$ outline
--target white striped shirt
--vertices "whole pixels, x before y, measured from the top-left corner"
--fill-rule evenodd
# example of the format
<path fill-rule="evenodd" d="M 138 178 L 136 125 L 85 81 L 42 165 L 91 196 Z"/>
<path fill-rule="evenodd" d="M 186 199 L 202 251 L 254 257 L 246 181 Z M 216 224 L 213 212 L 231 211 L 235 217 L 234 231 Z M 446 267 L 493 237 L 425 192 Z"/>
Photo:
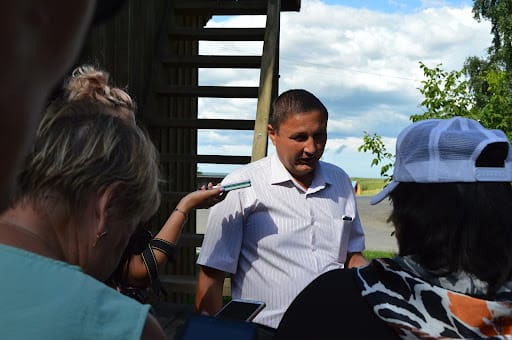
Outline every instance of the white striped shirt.
<path fill-rule="evenodd" d="M 302 289 L 320 274 L 333 269 L 342 268 L 348 252 L 361 252 L 364 248 L 364 236 L 357 210 L 351 181 L 343 170 L 329 163 L 319 162 L 310 188 L 306 191 L 294 181 L 277 157 L 273 155 L 239 168 L 225 178 L 222 184 L 228 184 L 246 180 L 251 180 L 251 187 L 230 191 L 225 200 L 213 207 L 210 212 L 205 237 L 198 260 L 199 264 L 232 273 L 231 291 L 232 297 L 265 301 L 266 306 L 254 321 L 271 327 L 276 328 L 289 305 Z M 320 295 L 319 299 L 328 298 Z M 345 216 L 353 219 L 348 221 Z"/>

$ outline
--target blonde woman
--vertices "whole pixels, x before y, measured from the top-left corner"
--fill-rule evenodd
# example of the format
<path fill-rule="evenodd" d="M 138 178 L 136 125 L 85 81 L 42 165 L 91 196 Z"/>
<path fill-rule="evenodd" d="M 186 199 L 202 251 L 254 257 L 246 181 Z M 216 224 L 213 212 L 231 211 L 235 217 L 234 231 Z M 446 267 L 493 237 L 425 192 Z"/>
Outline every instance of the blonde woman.
<path fill-rule="evenodd" d="M 208 208 L 219 202 L 225 197 L 222 193 L 222 188 L 212 189 L 211 182 L 207 187 L 190 193 L 181 199 L 160 231 L 152 238 L 145 240 L 147 234 L 142 229 L 133 237 L 130 245 L 146 241 L 147 245 L 142 249 L 137 250 L 135 255 L 132 249 L 134 247 L 129 247 L 123 256 L 120 266 L 111 278 L 110 283 L 115 286 L 121 291 L 141 301 L 145 301 L 145 288 L 151 286 L 154 292 L 158 294 L 163 290 L 158 277 L 158 271 L 169 261 L 174 259 L 175 251 L 183 226 L 192 210 L 198 208 Z M 111 84 L 109 74 L 105 71 L 91 65 L 82 65 L 74 70 L 64 86 L 65 100 L 70 102 L 84 100 L 89 100 L 100 103 L 107 108 L 109 113 L 122 119 L 131 124 L 136 124 L 135 114 L 136 105 L 128 93 L 124 90 Z"/>
<path fill-rule="evenodd" d="M 115 113 L 111 106 L 89 98 L 72 100 L 63 99 L 49 107 L 38 128 L 34 144 L 18 176 L 17 191 L 9 209 L 0 216 L 0 267 L 4 274 L 0 283 L 0 338 L 15 339 L 63 339 L 84 338 L 107 339 L 164 339 L 165 335 L 155 318 L 148 313 L 150 307 L 120 294 L 103 283 L 108 279 L 117 267 L 132 234 L 154 214 L 160 202 L 157 152 L 147 135 L 134 121 Z M 181 202 L 169 219 L 171 229 L 180 231 L 186 212 L 199 202 L 214 202 L 222 189 L 192 192 L 189 198 Z M 162 235 L 172 241 L 172 236 L 165 231 Z"/>
<path fill-rule="evenodd" d="M 154 147 L 144 132 L 138 127 L 108 113 L 103 105 L 88 101 L 76 101 L 63 106 L 45 116 L 39 127 L 33 148 L 19 177 L 17 195 L 10 209 L 0 216 L 0 267 L 5 274 L 0 282 L 0 338 L 36 338 L 156 339 L 164 338 L 163 331 L 153 317 L 147 313 L 150 308 L 120 294 L 103 283 L 116 267 L 132 233 L 141 222 L 147 220 L 156 210 L 159 203 L 157 154 Z"/>

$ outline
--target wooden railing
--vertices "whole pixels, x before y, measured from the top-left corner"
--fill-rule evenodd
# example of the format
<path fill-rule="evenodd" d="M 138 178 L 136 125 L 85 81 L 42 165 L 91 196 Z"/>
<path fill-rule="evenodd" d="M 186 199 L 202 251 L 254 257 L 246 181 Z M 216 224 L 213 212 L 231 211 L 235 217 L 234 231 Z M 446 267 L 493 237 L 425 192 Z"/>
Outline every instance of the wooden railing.
<path fill-rule="evenodd" d="M 245 164 L 267 156 L 267 126 L 272 102 L 278 91 L 278 71 L 281 0 L 268 0 L 267 7 L 266 25 L 264 29 L 250 29 L 249 32 L 260 32 L 263 40 L 263 49 L 261 57 L 239 57 L 227 56 L 225 61 L 221 61 L 223 56 L 213 57 L 197 56 L 185 62 L 194 66 L 193 62 L 210 67 L 227 67 L 228 61 L 235 64 L 228 67 L 258 67 L 254 62 L 259 61 L 260 73 L 259 86 L 255 88 L 240 88 L 204 87 L 162 86 L 158 88 L 157 92 L 165 95 L 180 96 L 196 95 L 201 96 L 226 97 L 238 91 L 237 97 L 257 97 L 257 104 L 255 120 L 242 121 L 238 120 L 212 120 L 184 118 L 162 118 L 154 117 L 146 120 L 152 124 L 160 126 L 179 128 L 204 128 L 239 129 L 254 130 L 254 135 L 251 156 L 187 155 L 161 153 L 161 161 L 179 160 L 185 162 L 190 161 L 202 163 L 231 164 Z M 194 294 L 197 282 L 197 277 L 190 275 L 165 274 L 161 276 L 161 281 L 169 292 L 189 294 Z M 194 249 L 201 246 L 203 235 L 186 232 L 181 236 L 179 247 Z M 204 36 L 206 29 L 174 29 L 173 32 L 181 33 L 177 37 L 183 38 L 186 32 L 186 38 L 197 39 Z M 238 36 L 227 37 L 222 33 L 233 34 L 233 29 L 217 30 L 213 33 L 209 33 L 208 39 L 213 40 L 234 39 L 244 37 L 239 28 Z M 180 64 L 186 58 L 167 57 L 162 61 L 166 64 Z M 178 1 L 180 11 L 190 10 L 194 2 Z M 231 290 L 230 279 L 226 278 L 223 291 L 224 296 L 230 296 Z M 169 199 L 173 195 L 178 196 L 185 193 L 166 193 Z"/>
<path fill-rule="evenodd" d="M 267 127 L 273 98 L 277 95 L 278 89 L 279 50 L 280 16 L 281 0 L 268 0 L 267 15 L 262 57 L 256 116 L 252 149 L 251 162 L 267 156 L 268 138 Z"/>

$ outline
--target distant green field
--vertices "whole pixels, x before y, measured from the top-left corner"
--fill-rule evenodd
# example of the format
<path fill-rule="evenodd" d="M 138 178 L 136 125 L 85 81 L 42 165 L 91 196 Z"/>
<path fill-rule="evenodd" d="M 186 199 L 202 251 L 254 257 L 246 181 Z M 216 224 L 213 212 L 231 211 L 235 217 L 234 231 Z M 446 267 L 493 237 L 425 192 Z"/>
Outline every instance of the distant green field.
<path fill-rule="evenodd" d="M 392 258 L 397 254 L 393 252 L 384 251 L 364 250 L 363 253 L 364 256 L 369 260 L 375 259 L 376 258 Z"/>
<path fill-rule="evenodd" d="M 358 181 L 361 186 L 361 195 L 374 195 L 378 193 L 384 186 L 386 184 L 385 179 L 381 178 L 366 178 L 352 177 L 351 180 L 354 181 Z"/>

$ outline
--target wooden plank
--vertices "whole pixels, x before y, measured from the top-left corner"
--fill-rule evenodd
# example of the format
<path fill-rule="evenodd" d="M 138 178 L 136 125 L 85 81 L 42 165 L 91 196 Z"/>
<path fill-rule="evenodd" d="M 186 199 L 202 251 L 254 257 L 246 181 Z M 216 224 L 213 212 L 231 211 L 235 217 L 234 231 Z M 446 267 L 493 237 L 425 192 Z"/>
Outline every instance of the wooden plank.
<path fill-rule="evenodd" d="M 189 0 L 175 0 L 174 5 L 176 12 L 191 15 L 196 15 L 199 13 L 206 15 L 262 15 L 266 14 L 267 0 L 242 0 L 236 1 L 232 0 L 228 1 L 196 0 L 193 1 Z"/>
<path fill-rule="evenodd" d="M 175 27 L 170 30 L 169 37 L 172 40 L 187 40 L 220 41 L 263 41 L 265 33 L 265 28 L 199 28 Z"/>
<path fill-rule="evenodd" d="M 262 62 L 262 66 L 260 76 L 260 82 L 253 141 L 251 161 L 255 161 L 266 156 L 268 145 L 268 137 L 267 128 L 274 94 L 277 92 L 278 77 L 277 73 L 278 67 L 280 20 L 280 0 L 269 0 L 267 18 L 265 38 L 263 49 Z"/>
<path fill-rule="evenodd" d="M 261 56 L 211 56 L 207 55 L 191 56 L 180 56 L 176 55 L 164 58 L 162 61 L 166 66 L 176 66 L 185 67 L 187 66 L 201 68 L 248 68 L 259 69 L 261 65 Z"/>
<path fill-rule="evenodd" d="M 168 292 L 179 293 L 195 294 L 197 285 L 197 277 L 189 275 L 173 275 L 165 274 L 163 275 L 159 275 L 159 278 L 162 284 Z M 224 281 L 223 288 L 223 296 L 231 296 L 231 278 L 226 277 Z"/>
<path fill-rule="evenodd" d="M 195 294 L 196 290 L 197 282 L 197 277 L 190 275 L 174 275 L 164 274 L 158 276 L 162 284 L 168 292 L 178 293 L 182 293 Z"/>
<path fill-rule="evenodd" d="M 172 128 L 185 128 L 202 129 L 247 130 L 253 130 L 255 122 L 254 120 L 241 120 L 219 119 L 193 119 L 179 118 L 155 117 L 146 116 L 145 125 L 149 127 Z"/>
<path fill-rule="evenodd" d="M 203 0 L 174 0 L 176 13 L 182 13 L 192 15 L 196 15 L 200 14 L 207 15 L 265 15 L 267 12 L 267 0 L 225 0 L 221 1 Z M 281 0 L 281 11 L 300 11 L 301 1 L 299 0 Z"/>
<path fill-rule="evenodd" d="M 301 0 L 281 0 L 281 7 L 280 5 L 281 11 L 294 11 L 299 12 L 301 8 Z"/>
<path fill-rule="evenodd" d="M 178 246 L 191 247 L 201 247 L 204 238 L 204 234 L 187 233 L 183 233 L 180 238 L 178 244 Z"/>
<path fill-rule="evenodd" d="M 178 203 L 178 201 L 189 193 L 190 192 L 181 192 L 167 191 L 163 191 L 161 194 L 162 201 L 169 202 L 174 202 Z M 165 217 L 168 217 L 169 213 L 165 214 L 168 215 Z M 173 208 L 174 210 L 174 206 L 173 204 Z M 164 223 L 160 224 L 163 225 L 163 224 Z"/>
<path fill-rule="evenodd" d="M 258 98 L 258 87 L 250 87 L 206 86 L 187 86 L 165 85 L 161 85 L 156 89 L 156 93 L 160 95 L 165 95 L 177 97 L 205 97 L 228 98 Z"/>
<path fill-rule="evenodd" d="M 194 162 L 212 164 L 246 164 L 250 162 L 250 156 L 241 156 L 219 155 L 204 155 L 184 154 L 180 154 L 160 153 L 160 161 L 165 163 L 166 162 L 180 162 L 187 163 Z"/>

